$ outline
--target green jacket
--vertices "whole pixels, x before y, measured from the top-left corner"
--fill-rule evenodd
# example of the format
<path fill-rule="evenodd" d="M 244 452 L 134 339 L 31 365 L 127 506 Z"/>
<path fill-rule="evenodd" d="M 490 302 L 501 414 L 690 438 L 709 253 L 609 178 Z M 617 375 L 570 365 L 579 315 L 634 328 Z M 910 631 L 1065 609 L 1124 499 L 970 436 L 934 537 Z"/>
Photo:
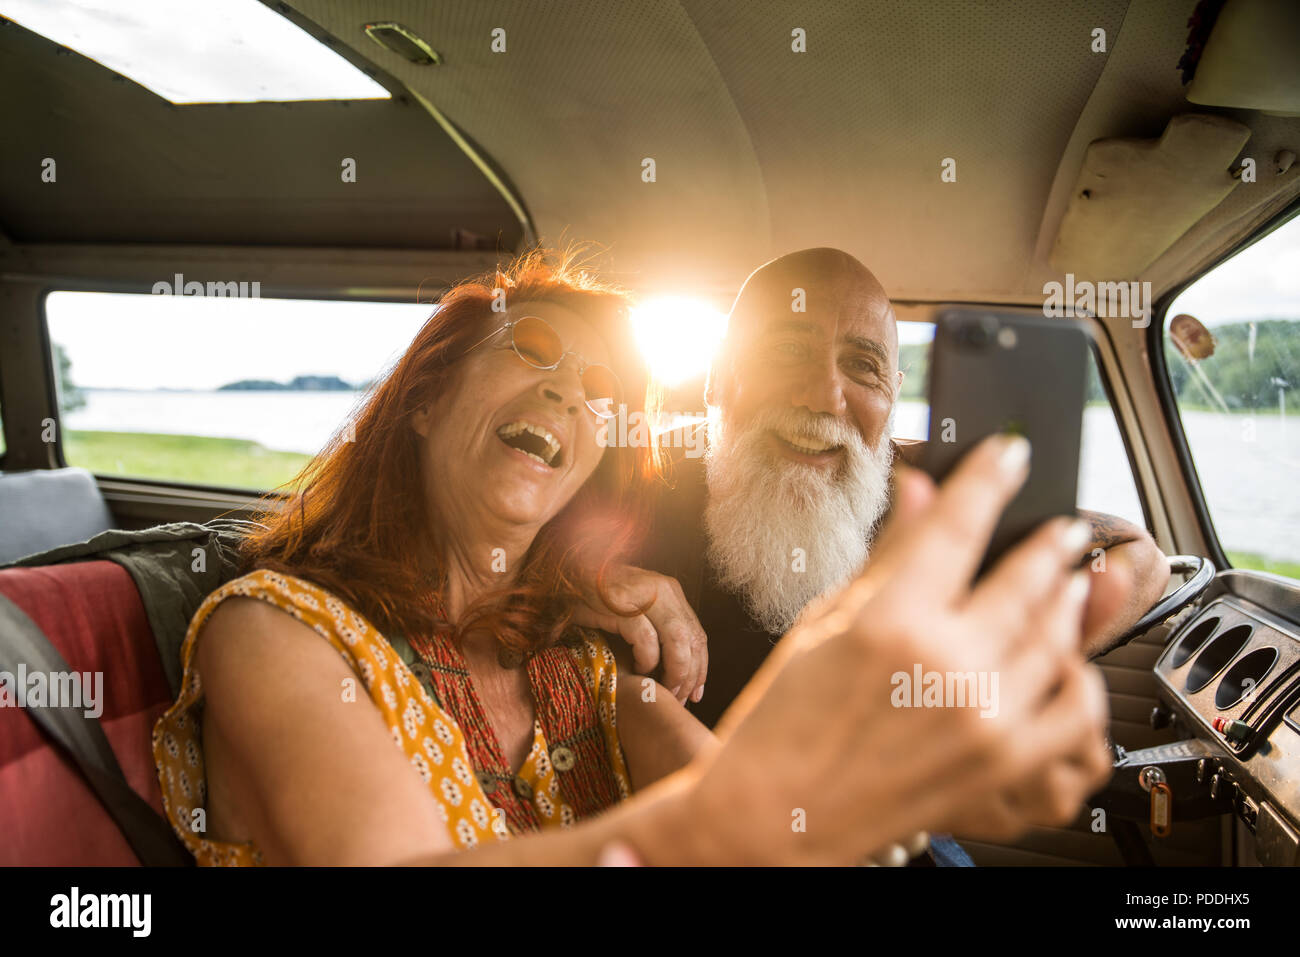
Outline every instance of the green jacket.
<path fill-rule="evenodd" d="M 27 567 L 100 559 L 111 560 L 127 569 L 138 589 L 173 697 L 180 693 L 182 675 L 180 652 L 191 619 L 205 598 L 223 584 L 237 576 L 237 547 L 249 523 L 232 520 L 217 520 L 208 524 L 172 523 L 136 531 L 107 530 L 82 543 L 61 546 L 0 567 Z"/>

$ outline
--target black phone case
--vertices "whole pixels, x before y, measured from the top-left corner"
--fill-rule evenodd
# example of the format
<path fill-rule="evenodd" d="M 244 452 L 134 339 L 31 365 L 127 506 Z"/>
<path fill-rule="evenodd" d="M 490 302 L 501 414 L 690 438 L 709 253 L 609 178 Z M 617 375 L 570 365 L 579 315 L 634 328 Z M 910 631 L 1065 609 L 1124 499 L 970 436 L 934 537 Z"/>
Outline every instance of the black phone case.
<path fill-rule="evenodd" d="M 939 317 L 929 363 L 930 436 L 922 458 L 923 469 L 940 482 L 972 446 L 990 434 L 1008 430 L 1026 435 L 1032 447 L 1029 476 L 1002 516 L 980 569 L 981 573 L 1005 551 L 1050 517 L 1075 514 L 1089 337 L 1086 327 L 1076 321 L 983 310 L 948 310 Z"/>

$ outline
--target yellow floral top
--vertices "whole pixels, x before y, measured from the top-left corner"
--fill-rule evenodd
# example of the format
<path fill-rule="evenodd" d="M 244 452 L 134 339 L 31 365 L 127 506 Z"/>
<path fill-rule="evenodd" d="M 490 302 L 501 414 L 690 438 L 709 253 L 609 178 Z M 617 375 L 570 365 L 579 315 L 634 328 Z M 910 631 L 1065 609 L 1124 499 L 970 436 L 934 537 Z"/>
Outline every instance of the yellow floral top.
<path fill-rule="evenodd" d="M 455 719 L 440 707 L 430 691 L 407 667 L 411 654 L 406 647 L 406 660 L 366 619 L 334 595 L 308 581 L 267 570 L 259 570 L 227 583 L 208 597 L 192 619 L 182 649 L 183 682 L 179 698 L 154 726 L 152 745 L 168 820 L 200 865 L 262 865 L 262 855 L 253 842 L 237 844 L 214 841 L 202 837 L 206 783 L 201 740 L 202 687 L 195 657 L 196 639 L 209 616 L 222 600 L 236 595 L 268 601 L 314 629 L 340 653 L 358 677 L 392 732 L 394 742 L 427 787 L 457 848 L 472 849 L 481 841 L 507 839 L 511 836 L 502 812 L 495 812 L 471 764 L 462 732 Z M 572 649 L 581 674 L 589 679 L 620 800 L 630 795 L 629 777 L 617 734 L 615 705 L 616 665 L 611 650 L 599 636 L 591 635 Z M 571 826 L 576 814 L 565 803 L 541 725 L 537 721 L 532 748 L 517 776 L 525 781 L 542 828 Z"/>

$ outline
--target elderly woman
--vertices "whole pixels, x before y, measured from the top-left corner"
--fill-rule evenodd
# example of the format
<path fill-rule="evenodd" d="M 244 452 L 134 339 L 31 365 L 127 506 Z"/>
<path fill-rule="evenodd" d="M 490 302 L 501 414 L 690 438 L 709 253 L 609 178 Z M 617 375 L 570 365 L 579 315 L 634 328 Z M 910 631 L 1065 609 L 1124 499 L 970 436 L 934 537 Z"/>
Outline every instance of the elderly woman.
<path fill-rule="evenodd" d="M 1024 476 L 1025 443 L 988 441 L 939 492 L 915 474 L 900 485 L 893 531 L 883 533 L 872 569 L 788 636 L 731 713 L 721 745 L 668 693 L 649 680 L 623 674 L 602 635 L 576 626 L 578 610 L 634 537 L 649 449 L 605 448 L 601 425 L 624 401 L 636 409 L 647 389 L 629 340 L 622 293 L 532 255 L 494 276 L 455 287 L 359 413 L 352 436 L 336 438 L 300 479 L 298 493 L 263 517 L 265 528 L 245 543 L 246 574 L 211 594 L 193 620 L 183 648 L 183 692 L 155 728 L 154 745 L 167 815 L 200 864 L 453 862 L 465 851 L 484 863 L 594 863 L 603 849 L 628 845 L 645 862 L 803 861 L 848 863 L 939 826 L 996 836 L 1072 813 L 1103 773 L 1104 694 L 1077 651 L 1086 579 L 1070 580 L 1071 546 L 1063 523 L 1048 523 L 972 591 L 970 580 L 996 516 Z M 996 670 L 1003 676 L 1000 716 L 985 722 L 966 710 L 905 711 L 890 707 L 891 675 L 917 661 L 931 670 Z"/>

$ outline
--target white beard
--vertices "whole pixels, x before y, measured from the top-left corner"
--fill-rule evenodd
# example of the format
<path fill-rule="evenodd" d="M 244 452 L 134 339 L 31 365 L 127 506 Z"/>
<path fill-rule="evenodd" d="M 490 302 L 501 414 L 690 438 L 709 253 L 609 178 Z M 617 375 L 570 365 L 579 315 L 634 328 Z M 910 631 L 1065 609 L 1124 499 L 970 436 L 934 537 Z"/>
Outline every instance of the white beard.
<path fill-rule="evenodd" d="M 873 450 L 845 420 L 789 408 L 761 412 L 743 433 L 737 434 L 725 414 L 715 407 L 709 410 L 709 442 L 705 457 L 708 497 L 704 517 L 709 559 L 721 584 L 739 594 L 749 614 L 771 634 L 785 634 L 810 602 L 849 581 L 866 563 L 876 524 L 890 504 L 892 455 L 888 428 Z M 771 449 L 770 429 L 843 446 L 843 461 L 834 470 L 801 464 L 781 457 Z"/>

